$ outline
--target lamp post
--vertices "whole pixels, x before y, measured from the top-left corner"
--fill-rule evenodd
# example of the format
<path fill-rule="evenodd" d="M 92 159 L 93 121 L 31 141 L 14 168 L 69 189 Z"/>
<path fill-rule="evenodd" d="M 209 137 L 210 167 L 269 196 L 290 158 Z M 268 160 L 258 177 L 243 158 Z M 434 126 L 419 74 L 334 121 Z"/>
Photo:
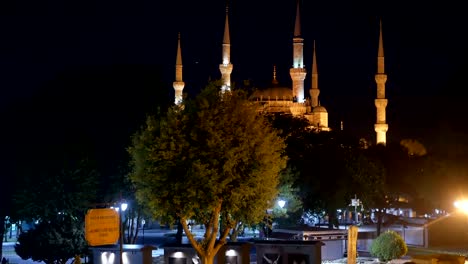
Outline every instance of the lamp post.
<path fill-rule="evenodd" d="M 123 249 L 124 235 L 124 231 L 123 224 L 124 224 L 122 216 L 122 212 L 123 212 L 127 209 L 128 205 L 127 203 L 123 202 L 121 202 L 119 207 L 117 208 L 119 212 L 120 228 L 120 233 L 119 252 L 119 260 L 120 260 L 119 264 L 123 264 Z"/>
<path fill-rule="evenodd" d="M 351 203 L 350 206 L 354 206 L 355 216 L 355 224 L 358 224 L 359 219 L 358 217 L 357 208 L 358 206 L 362 206 L 362 204 L 360 200 L 358 199 L 357 198 L 356 194 L 354 199 L 351 199 Z"/>

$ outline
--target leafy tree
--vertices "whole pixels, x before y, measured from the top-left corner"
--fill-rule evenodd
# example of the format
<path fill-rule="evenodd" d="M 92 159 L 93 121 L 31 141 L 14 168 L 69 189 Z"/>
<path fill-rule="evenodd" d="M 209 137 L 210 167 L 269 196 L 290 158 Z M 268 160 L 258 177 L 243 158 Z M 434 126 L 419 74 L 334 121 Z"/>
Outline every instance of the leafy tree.
<path fill-rule="evenodd" d="M 368 198 L 368 204 L 376 209 L 375 213 L 377 217 L 377 235 L 379 235 L 383 221 L 387 209 L 394 208 L 399 208 L 403 206 L 411 207 L 422 212 L 430 211 L 434 208 L 430 201 L 431 195 L 434 191 L 425 184 L 426 181 L 432 182 L 427 175 L 434 162 L 427 154 L 425 147 L 418 141 L 410 139 L 406 139 L 397 144 L 378 145 L 371 147 L 367 150 L 367 156 L 381 166 L 380 173 L 386 176 L 384 176 L 379 188 L 375 188 L 366 194 Z M 399 203 L 400 197 L 406 197 L 409 202 L 405 204 Z M 424 191 L 429 188 L 431 192 Z"/>
<path fill-rule="evenodd" d="M 143 206 L 145 205 L 138 202 L 135 196 L 135 189 L 128 176 L 131 169 L 128 165 L 128 159 L 126 165 L 119 167 L 118 173 L 111 175 L 105 183 L 107 187 L 105 193 L 106 195 L 99 199 L 105 203 L 111 205 L 124 200 L 128 205 L 127 209 L 123 214 L 124 244 L 135 244 L 137 241 L 139 232 L 138 231 L 142 225 L 142 220 L 150 215 L 149 211 Z"/>
<path fill-rule="evenodd" d="M 296 175 L 293 187 L 297 188 L 305 210 L 312 215 L 320 215 L 325 211 L 328 218 L 328 225 L 331 229 L 338 224 L 336 210 L 347 206 L 351 197 L 356 194 L 360 196 L 375 187 L 374 184 L 378 184 L 381 174 L 376 173 L 376 164 L 366 157 L 360 140 L 342 131 L 318 132 L 311 129 L 306 119 L 287 116 L 276 116 L 272 119 L 274 125 L 282 131 L 287 143 L 287 154 L 289 158 L 288 167 L 296 169 Z"/>
<path fill-rule="evenodd" d="M 72 217 L 76 217 L 84 219 L 84 215 L 89 207 L 96 202 L 96 187 L 98 179 L 98 173 L 90 162 L 86 160 L 82 160 L 75 165 L 71 165 L 59 172 L 41 170 L 33 177 L 30 175 L 24 179 L 25 183 L 24 188 L 15 194 L 15 207 L 20 218 L 24 220 L 31 220 L 46 221 L 50 219 L 55 219 L 58 214 L 65 213 Z"/>
<path fill-rule="evenodd" d="M 359 154 L 358 141 L 352 142 L 348 142 L 346 137 L 342 137 L 343 135 L 332 132 L 326 132 L 318 133 L 312 132 L 307 135 L 306 140 L 307 147 L 303 153 L 304 157 L 299 165 L 301 169 L 302 173 L 296 184 L 301 190 L 301 194 L 306 209 L 313 211 L 325 211 L 328 217 L 328 227 L 333 228 L 338 225 L 338 222 L 336 213 L 337 209 L 345 207 L 349 202 L 350 197 L 354 196 L 360 187 L 357 181 L 360 172 L 366 169 L 356 169 L 359 165 L 363 166 L 365 163 L 359 163 L 357 158 Z"/>
<path fill-rule="evenodd" d="M 85 213 L 95 201 L 96 193 L 96 183 L 98 174 L 87 160 L 83 160 L 74 166 L 70 166 L 59 173 L 48 174 L 45 169 L 34 177 L 25 178 L 26 183 L 23 189 L 17 192 L 15 196 L 17 215 L 20 219 L 37 222 L 32 229 L 22 232 L 16 245 L 17 254 L 25 259 L 39 259 L 49 263 L 62 263 L 63 259 L 84 253 L 83 247 L 86 247 L 83 230 Z"/>
<path fill-rule="evenodd" d="M 133 144 L 129 149 L 132 159 L 133 172 L 130 176 L 136 187 L 136 194 L 140 202 L 147 204 L 154 216 L 166 218 L 173 221 L 179 219 L 188 238 L 204 264 L 213 263 L 213 258 L 226 241 L 227 235 L 240 219 L 249 223 L 258 222 L 264 215 L 265 209 L 270 208 L 277 195 L 278 175 L 285 166 L 286 158 L 283 154 L 285 146 L 283 141 L 252 102 L 248 101 L 242 91 L 236 91 L 221 93 L 216 85 L 210 84 L 194 99 L 186 99 L 181 107 L 175 106 L 164 115 L 148 118 L 146 126 L 133 137 Z M 189 218 L 205 225 L 205 234 L 201 240 L 196 240 L 186 224 Z M 225 229 L 217 241 L 219 219 L 221 215 L 225 222 Z"/>
<path fill-rule="evenodd" d="M 275 205 L 272 209 L 273 209 L 272 217 L 274 218 L 274 222 L 281 226 L 296 225 L 301 223 L 303 212 L 303 204 L 298 194 L 299 192 L 299 188 L 295 186 L 295 180 L 297 179 L 298 175 L 297 171 L 289 167 L 287 169 L 283 170 L 280 176 L 279 192 L 278 196 L 278 200 L 282 200 L 286 203 L 282 209 L 279 205 Z"/>
<path fill-rule="evenodd" d="M 69 259 L 86 253 L 87 247 L 84 238 L 84 228 L 82 222 L 66 214 L 62 214 L 53 219 L 46 221 L 42 221 L 37 224 L 31 229 L 21 234 L 15 246 L 16 253 L 23 259 L 31 259 L 34 261 L 42 261 L 48 264 L 65 264 Z"/>

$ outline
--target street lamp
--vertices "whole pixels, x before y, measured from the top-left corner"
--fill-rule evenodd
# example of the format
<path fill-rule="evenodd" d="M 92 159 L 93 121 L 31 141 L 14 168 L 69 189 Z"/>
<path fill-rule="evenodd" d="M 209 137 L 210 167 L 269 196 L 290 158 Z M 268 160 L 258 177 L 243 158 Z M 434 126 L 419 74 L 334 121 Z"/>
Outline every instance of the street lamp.
<path fill-rule="evenodd" d="M 355 194 L 355 198 L 350 200 L 352 201 L 351 202 L 350 206 L 354 206 L 355 216 L 355 223 L 358 224 L 359 219 L 357 211 L 357 207 L 360 206 L 362 207 L 362 202 L 358 199 L 356 195 Z"/>
<path fill-rule="evenodd" d="M 122 217 L 122 212 L 123 212 L 127 209 L 128 205 L 127 203 L 123 202 L 121 202 L 119 207 L 116 207 L 116 209 L 119 213 L 120 227 L 120 237 L 119 250 L 119 254 L 120 260 L 119 264 L 123 264 L 123 251 L 124 233 L 124 229 L 123 225 L 124 223 Z"/>
<path fill-rule="evenodd" d="M 454 206 L 461 211 L 466 214 L 468 214 L 468 200 L 458 200 L 454 202 Z"/>
<path fill-rule="evenodd" d="M 281 198 L 278 202 L 278 204 L 280 208 L 284 208 L 284 207 L 286 203 L 286 201 L 282 199 Z"/>

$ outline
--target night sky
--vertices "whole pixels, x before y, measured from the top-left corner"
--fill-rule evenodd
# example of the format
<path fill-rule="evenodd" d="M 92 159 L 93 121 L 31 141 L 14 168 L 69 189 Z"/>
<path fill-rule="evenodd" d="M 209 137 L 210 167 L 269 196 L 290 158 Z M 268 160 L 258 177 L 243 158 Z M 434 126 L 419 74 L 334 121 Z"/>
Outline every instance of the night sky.
<path fill-rule="evenodd" d="M 219 68 L 226 2 L 218 0 L 191 1 L 185 0 L 161 1 L 154 0 L 124 1 L 39 1 L 0 1 L 0 107 L 2 120 L 3 158 L 30 159 L 49 157 L 43 153 L 61 153 L 67 149 L 91 153 L 114 169 L 118 161 L 126 160 L 125 148 L 129 143 L 129 137 L 142 123 L 147 113 L 154 112 L 158 102 L 172 102 L 177 36 L 181 31 L 182 42 L 183 76 L 188 94 L 195 95 L 208 80 L 220 78 Z M 338 129 L 340 121 L 344 121 L 344 128 L 373 140 L 375 116 L 374 98 L 379 19 L 382 19 L 387 80 L 386 93 L 389 103 L 387 109 L 388 141 L 398 141 L 404 138 L 418 139 L 432 151 L 445 155 L 463 153 L 468 141 L 466 119 L 465 73 L 468 68 L 467 22 L 460 2 L 422 1 L 339 1 L 302 1 L 302 17 L 305 63 L 309 74 L 305 81 L 306 92 L 310 86 L 310 68 L 312 57 L 312 42 L 316 41 L 321 104 L 328 109 L 330 127 Z M 258 1 L 236 0 L 230 2 L 231 59 L 234 66 L 232 77 L 234 83 L 239 84 L 248 79 L 258 87 L 265 87 L 271 82 L 273 65 L 277 65 L 280 85 L 290 86 L 289 69 L 292 63 L 292 38 L 296 5 L 294 0 Z"/>

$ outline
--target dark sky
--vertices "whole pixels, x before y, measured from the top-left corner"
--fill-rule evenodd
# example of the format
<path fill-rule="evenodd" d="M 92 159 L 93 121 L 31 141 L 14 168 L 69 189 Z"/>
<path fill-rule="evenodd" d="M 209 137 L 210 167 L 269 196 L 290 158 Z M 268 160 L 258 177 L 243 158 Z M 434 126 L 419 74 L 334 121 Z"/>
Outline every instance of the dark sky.
<path fill-rule="evenodd" d="M 192 1 L 184 0 L 162 1 L 155 0 L 123 1 L 41 1 L 0 1 L 0 107 L 4 122 L 4 143 L 17 152 L 33 156 L 51 148 L 60 148 L 71 142 L 74 148 L 91 148 L 101 157 L 122 156 L 129 136 L 141 123 L 146 113 L 154 110 L 156 102 L 173 100 L 172 84 L 178 31 L 182 36 L 182 53 L 186 91 L 195 94 L 209 78 L 216 79 L 220 77 L 218 65 L 221 61 L 221 46 L 225 13 L 225 1 L 216 0 Z M 466 99 L 467 41 L 467 23 L 461 3 L 453 1 L 337 1 L 303 1 L 302 16 L 302 31 L 305 42 L 305 63 L 309 70 L 312 57 L 312 41 L 316 40 L 321 104 L 328 108 L 330 126 L 336 128 L 343 119 L 345 128 L 373 139 L 376 58 L 378 39 L 378 20 L 382 18 L 386 67 L 388 77 L 386 93 L 389 100 L 387 115 L 389 126 L 388 139 L 395 142 L 403 138 L 416 138 L 434 150 L 450 153 L 453 147 L 468 142 L 466 121 Z M 286 86 L 290 85 L 289 69 L 292 62 L 292 37 L 296 5 L 294 0 L 265 1 L 230 0 L 231 54 L 234 70 L 231 79 L 239 84 L 247 78 L 260 87 L 271 81 L 273 64 L 277 65 L 279 82 Z M 306 90 L 310 85 L 310 78 L 305 78 Z"/>

